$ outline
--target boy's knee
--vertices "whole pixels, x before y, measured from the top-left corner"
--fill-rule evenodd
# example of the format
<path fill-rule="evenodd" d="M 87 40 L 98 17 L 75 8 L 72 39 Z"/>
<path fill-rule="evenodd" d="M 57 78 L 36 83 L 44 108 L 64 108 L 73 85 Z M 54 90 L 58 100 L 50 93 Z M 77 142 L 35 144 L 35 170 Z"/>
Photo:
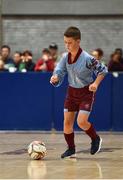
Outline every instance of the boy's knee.
<path fill-rule="evenodd" d="M 84 130 L 88 125 L 89 122 L 84 120 L 79 121 L 81 120 L 77 120 L 77 122 L 78 126 Z"/>

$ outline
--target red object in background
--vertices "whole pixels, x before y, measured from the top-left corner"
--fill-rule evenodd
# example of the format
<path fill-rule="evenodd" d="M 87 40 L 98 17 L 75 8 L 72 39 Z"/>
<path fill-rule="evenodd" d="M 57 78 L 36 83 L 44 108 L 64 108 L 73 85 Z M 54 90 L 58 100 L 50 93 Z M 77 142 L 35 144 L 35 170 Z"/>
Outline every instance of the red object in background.
<path fill-rule="evenodd" d="M 47 71 L 53 71 L 55 66 L 54 60 L 50 59 L 49 60 L 45 62 L 47 66 Z"/>
<path fill-rule="evenodd" d="M 40 68 L 40 66 L 44 64 L 45 63 L 46 63 L 46 67 L 47 67 L 46 71 L 50 72 L 54 70 L 55 65 L 54 60 L 50 59 L 46 61 L 42 60 L 44 59 L 39 59 L 36 64 L 35 69 L 35 71 L 41 71 Z"/>

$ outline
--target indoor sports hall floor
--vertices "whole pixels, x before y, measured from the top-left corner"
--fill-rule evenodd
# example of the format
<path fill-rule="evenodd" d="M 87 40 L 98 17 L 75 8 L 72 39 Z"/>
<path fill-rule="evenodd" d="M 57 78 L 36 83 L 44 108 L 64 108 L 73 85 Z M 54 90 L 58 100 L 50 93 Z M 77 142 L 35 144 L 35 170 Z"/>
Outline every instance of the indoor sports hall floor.
<path fill-rule="evenodd" d="M 61 133 L 57 134 L 53 133 L 31 132 L 19 132 L 21 133 L 13 132 L 1 132 L 0 135 L 0 179 L 123 179 L 123 134 L 119 133 L 118 134 L 114 133 L 101 133 L 101 137 L 103 138 L 103 144 L 101 152 L 93 156 L 89 154 L 90 141 L 88 137 L 82 133 L 76 133 L 77 159 L 65 160 L 60 159 L 60 155 L 65 149 L 65 144 L 63 136 Z M 29 143 L 34 140 L 42 140 L 45 142 L 47 149 L 47 156 L 42 160 L 30 160 L 26 150 Z"/>

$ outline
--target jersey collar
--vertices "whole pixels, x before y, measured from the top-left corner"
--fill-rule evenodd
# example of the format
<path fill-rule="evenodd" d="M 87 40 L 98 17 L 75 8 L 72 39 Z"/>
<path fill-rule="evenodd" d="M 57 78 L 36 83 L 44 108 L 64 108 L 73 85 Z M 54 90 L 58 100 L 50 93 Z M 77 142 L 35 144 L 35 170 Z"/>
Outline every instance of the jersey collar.
<path fill-rule="evenodd" d="M 76 62 L 82 52 L 82 49 L 80 47 L 77 53 L 73 62 L 71 60 L 71 53 L 68 53 L 68 64 L 72 64 Z"/>

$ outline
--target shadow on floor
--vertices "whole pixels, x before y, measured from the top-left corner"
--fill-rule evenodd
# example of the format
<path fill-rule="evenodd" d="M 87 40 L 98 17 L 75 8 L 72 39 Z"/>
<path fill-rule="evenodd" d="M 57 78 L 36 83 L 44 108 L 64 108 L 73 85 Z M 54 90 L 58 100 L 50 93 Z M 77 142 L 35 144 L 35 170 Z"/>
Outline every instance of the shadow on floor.
<path fill-rule="evenodd" d="M 12 150 L 14 151 L 1 152 L 0 155 L 19 155 L 27 153 L 27 149 L 25 148 L 21 148 L 23 149 Z M 113 152 L 117 150 L 123 150 L 123 148 L 103 148 L 99 151 L 102 153 L 109 152 Z M 91 151 L 88 149 L 86 150 L 81 150 L 76 152 L 76 154 L 85 153 L 83 154 L 87 154 Z M 48 149 L 49 151 L 54 149 Z"/>
<path fill-rule="evenodd" d="M 113 152 L 117 150 L 123 150 L 123 148 L 101 148 L 100 152 L 102 153 L 103 151 L 103 153 L 108 152 Z M 78 154 L 82 153 L 87 154 L 90 152 L 90 149 L 86 150 L 82 150 L 75 152 Z"/>

